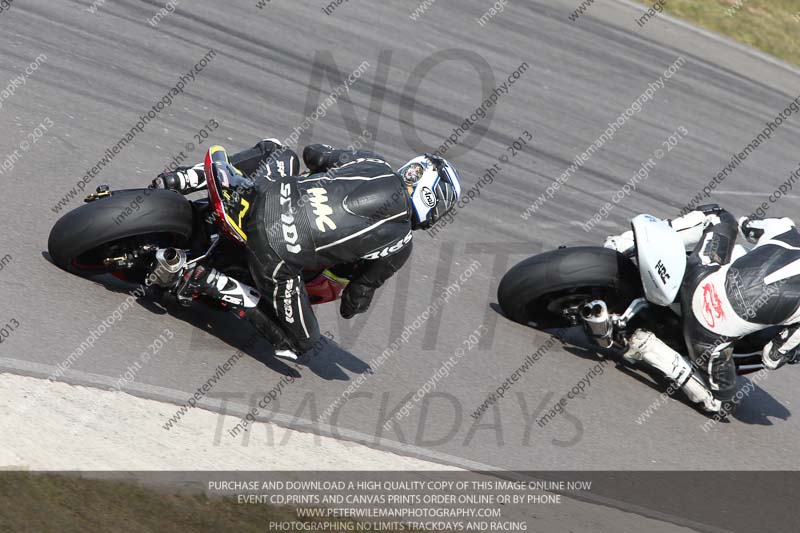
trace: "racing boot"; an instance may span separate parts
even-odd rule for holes
[[[234,311],[237,317],[248,320],[255,329],[270,342],[275,350],[275,355],[293,361],[298,359],[292,342],[286,334],[258,305],[261,300],[261,294],[253,288],[214,269],[207,269],[201,265],[197,265],[185,273],[176,291],[179,301],[184,305],[190,305],[193,300],[201,295],[209,297],[222,303],[223,306]]]
[[[693,211],[685,215],[668,221],[670,225],[678,234],[684,242],[684,246],[688,249],[693,248],[700,239],[709,220],[709,215],[701,211]],[[630,252],[635,247],[635,237],[633,231],[629,230],[619,235],[612,236],[608,236],[604,243],[604,247],[612,249],[624,254]]]
[[[251,179],[257,180],[263,178],[272,181],[282,177],[299,175],[300,171],[300,159],[293,150],[285,146],[277,139],[272,138],[259,141],[253,148],[239,152],[230,156],[230,161],[238,170]]]
[[[682,389],[686,395],[692,402],[701,404],[705,411],[715,413],[721,410],[722,404],[704,384],[700,377],[696,376],[692,367],[685,358],[665,344],[652,333],[640,329],[635,331],[629,340],[628,349],[622,356],[630,362],[641,361],[656,369]]]
[[[619,235],[607,237],[604,243],[604,247],[611,249],[624,254],[632,250],[635,245],[635,240],[633,231],[629,230]]]
[[[185,195],[206,189],[206,181],[203,163],[190,167],[179,167],[175,170],[161,173],[154,179],[151,186],[152,188],[173,190]]]
[[[252,179],[264,177],[270,180],[298,174],[300,170],[300,160],[294,152],[276,139],[262,139],[253,148],[236,153],[229,157],[230,163],[244,175]],[[156,177],[151,184],[153,188],[173,190],[185,195],[203,190],[207,187],[203,162],[193,166],[181,166],[172,171],[163,172]]]
[[[714,353],[711,357],[708,364],[707,371],[708,380],[710,389],[715,398],[726,405],[726,411],[732,412],[735,406],[734,399],[736,391],[736,367],[732,356],[733,350],[732,346],[721,351]]]

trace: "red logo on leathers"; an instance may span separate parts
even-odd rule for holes
[[[725,315],[722,306],[721,300],[714,286],[710,283],[706,283],[703,287],[703,305],[702,312],[704,320],[709,327],[715,327],[717,319],[724,319]]]

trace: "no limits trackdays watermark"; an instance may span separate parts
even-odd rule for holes
[[[285,146],[296,143],[302,133],[311,128],[313,124],[326,116],[329,108],[333,107],[342,96],[348,94],[350,89],[367,71],[370,67],[369,61],[363,61],[359,66],[350,73],[343,83],[337,85],[331,93],[309,114],[294,128],[291,134],[281,142]]]
[[[456,281],[445,287],[431,304],[410,323],[405,326],[402,333],[393,341],[389,345],[380,356],[371,360],[369,366],[374,371],[382,366],[408,342],[414,333],[420,329],[431,317],[436,316],[449,301],[452,296],[461,292],[464,285],[483,265],[475,259],[462,273]],[[362,374],[333,402],[327,407],[317,420],[317,422],[322,422],[330,417],[339,406],[347,402],[348,398],[356,393],[366,380],[366,376]]]
[[[433,303],[412,322],[407,325],[400,336],[379,356],[370,361],[369,366],[372,373],[382,366],[409,341],[411,337],[428,319],[437,314],[453,295],[460,293],[464,284],[480,269],[481,265],[479,261],[473,261],[463,273],[458,277],[457,281],[447,286]],[[290,384],[294,383],[295,378],[290,375],[281,377],[280,381],[266,393],[257,395],[257,402],[239,422],[236,426],[229,430],[228,434],[232,437],[248,431],[247,427],[256,422],[260,412],[278,403],[280,398]],[[338,413],[338,408],[344,405],[366,381],[368,377],[362,373],[320,416],[315,413],[314,418],[319,424],[333,414]],[[165,425],[165,429],[170,429],[188,411],[189,406],[185,404]],[[329,332],[325,332],[325,336],[320,341],[312,350],[314,358],[334,336]],[[205,396],[209,391],[204,391]]]
[[[522,377],[526,372],[556,345],[558,341],[564,342],[565,329],[561,329],[555,331],[551,337],[533,353],[529,354],[518,368],[507,377],[484,401],[470,416],[476,420],[480,418],[487,409],[497,403],[504,398],[506,394]]]
[[[501,174],[505,165],[522,153],[524,148],[528,146],[528,143],[533,141],[533,135],[526,130],[516,139],[511,143],[501,155],[497,157],[497,162],[487,168],[485,174],[470,189],[463,191],[455,207],[449,211],[442,217],[431,227],[425,231],[429,236],[434,237],[445,227],[451,224],[464,207],[473,201],[480,198],[482,189],[494,183],[495,177]],[[508,151],[510,155],[504,153]]]
[[[279,416],[284,426],[289,420],[292,426],[315,434],[315,445],[324,445],[319,437],[323,431],[338,439],[344,447],[358,446],[340,425],[339,420],[354,417],[359,421],[359,431],[369,438],[369,443],[379,445],[387,440],[422,447],[435,447],[453,443],[465,447],[472,445],[479,437],[482,443],[492,442],[497,448],[541,445],[544,439],[556,447],[573,447],[583,440],[584,430],[582,421],[570,413],[566,405],[556,406],[564,422],[548,433],[543,432],[537,422],[541,420],[552,421],[553,415],[549,412],[555,395],[552,391],[537,389],[535,397],[530,391],[520,390],[506,397],[506,408],[501,412],[497,404],[478,420],[467,417],[472,407],[453,393],[437,390],[421,395],[418,403],[412,400],[419,390],[407,392],[360,390],[334,412],[329,423],[314,422],[320,415],[318,407],[322,401],[318,392],[306,391],[292,399],[288,411],[281,410],[281,394],[273,400],[272,390],[267,392],[252,391],[248,394],[241,392],[217,392],[209,396],[219,402],[218,420],[211,445],[230,445],[232,441],[243,447],[264,445],[273,448],[288,445],[293,432],[283,432],[283,437],[278,441],[273,433],[272,419]],[[237,426],[231,430],[226,431],[231,415],[228,411],[232,401],[240,402],[243,398],[249,400],[250,409],[242,427],[247,427],[246,432]],[[395,423],[396,416],[408,408],[409,402],[420,412],[413,420],[409,415],[401,416],[404,423]],[[250,421],[253,408],[259,413],[257,421]],[[576,384],[579,393],[570,397],[581,399],[580,386]],[[260,408],[259,401],[266,407]]]
[[[286,387],[295,382],[296,378],[292,374],[288,374],[281,377],[277,384],[272,388],[258,400],[258,407],[252,407],[238,424],[229,430],[228,434],[234,437],[243,431],[248,432],[247,427],[251,424],[255,423],[258,416],[262,409],[265,409],[271,404],[277,403],[278,397],[282,395]],[[314,345],[310,351],[310,359],[317,357],[323,350],[328,343],[334,339],[333,335],[330,331],[326,331]],[[295,370],[300,368],[295,362]],[[166,424],[163,428],[170,429]]]
[[[462,346],[457,347],[452,355],[442,363],[432,375],[414,394],[410,400],[405,403],[392,419],[386,422],[383,427],[385,431],[389,430],[391,426],[400,421],[409,415],[413,407],[429,394],[436,390],[439,382],[451,375],[451,371],[467,353],[478,347],[478,342],[481,336],[489,331],[485,325],[481,325],[461,342]]]
[[[465,116],[464,119],[460,125],[452,129],[452,134],[447,137],[444,141],[433,153],[443,158],[452,146],[460,145],[460,139],[481,121],[489,117],[494,108],[498,103],[501,97],[509,94],[512,86],[529,70],[530,66],[528,62],[523,62],[510,74],[502,84],[496,85],[492,91],[486,95],[481,103],[469,116]]]

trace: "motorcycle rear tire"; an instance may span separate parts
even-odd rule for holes
[[[115,191],[110,196],[87,203],[66,214],[56,222],[49,235],[48,249],[53,262],[62,269],[74,274],[84,276],[97,274],[112,270],[92,261],[92,251],[119,241],[140,236],[148,240],[173,243],[177,245],[188,243],[192,235],[194,218],[192,205],[185,197],[173,191],[157,189],[132,189]]]
[[[595,299],[605,299],[610,312],[622,313],[632,300],[643,295],[638,269],[632,261],[616,251],[601,247],[581,246],[550,251],[527,259],[513,267],[502,278],[498,290],[498,303],[505,316],[516,322],[527,325],[532,323],[541,328],[566,327],[570,322],[563,314],[564,308]]]

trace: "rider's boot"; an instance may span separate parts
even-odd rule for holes
[[[709,215],[701,211],[693,211],[685,215],[667,221],[682,239],[686,248],[691,249],[701,238],[705,227],[709,220]],[[604,244],[605,248],[613,249],[621,253],[625,253],[631,251],[635,245],[635,237],[633,231],[629,230],[619,235],[613,236],[608,236]]]
[[[292,343],[286,334],[258,305],[261,299],[261,294],[255,289],[214,269],[207,269],[199,264],[191,270],[185,273],[177,291],[179,301],[185,305],[191,302],[196,295],[204,295],[224,303],[225,307],[230,307],[235,313],[237,317],[247,319],[259,333],[265,337],[273,346],[277,356],[292,360],[298,360]]]
[[[716,398],[724,403],[732,403],[736,392],[736,367],[732,356],[733,350],[732,346],[725,349],[712,355],[709,362],[707,372],[709,384],[711,390]]]
[[[174,170],[161,173],[152,181],[152,187],[158,189],[166,189],[176,191],[184,195],[203,190],[207,187],[204,168],[204,164],[201,163],[194,166],[187,166],[179,167]]]
[[[622,356],[629,361],[642,361],[650,366],[655,368],[680,387],[692,402],[700,404],[708,412],[719,412],[722,406],[720,401],[715,398],[699,377],[694,374],[694,370],[685,358],[665,344],[652,333],[640,329],[635,331],[629,340],[628,349]]]
[[[255,180],[264,178],[270,181],[274,181],[279,178],[289,176],[295,176],[300,174],[300,159],[293,150],[285,146],[278,139],[263,139],[252,148],[230,156],[231,163],[246,176]]]
[[[229,157],[230,163],[246,176],[251,178],[264,177],[271,180],[279,177],[298,174],[300,170],[300,161],[296,154],[276,139],[262,139],[253,148],[236,153]],[[159,174],[152,183],[154,188],[173,190],[185,195],[203,190],[207,187],[203,162],[193,166],[184,166]]]
[[[633,231],[629,230],[619,235],[613,236],[608,236],[603,247],[611,249],[623,254],[633,249],[635,245],[635,240]]]

